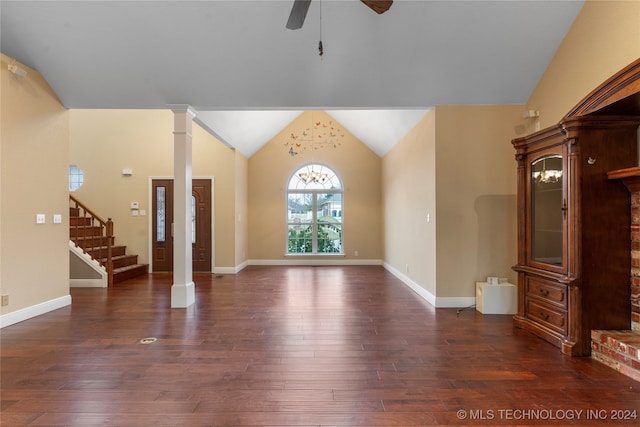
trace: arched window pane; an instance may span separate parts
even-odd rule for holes
[[[292,176],[289,182],[288,188],[291,190],[308,189],[341,189],[342,187],[340,180],[333,170],[321,164],[308,164],[297,170]]]
[[[324,165],[318,164],[308,164],[297,170],[291,177],[288,184],[287,205],[287,254],[343,254],[342,240],[343,196],[341,180],[332,169]]]

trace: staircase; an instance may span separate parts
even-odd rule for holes
[[[105,268],[108,274],[108,285],[110,286],[131,278],[146,274],[148,270],[148,264],[138,264],[138,255],[126,254],[126,246],[116,245],[113,230],[113,223],[110,218],[106,222],[70,194],[70,240]]]

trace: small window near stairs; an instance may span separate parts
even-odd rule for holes
[[[83,183],[84,179],[84,175],[82,170],[76,165],[69,165],[69,191],[73,192],[79,188]]]

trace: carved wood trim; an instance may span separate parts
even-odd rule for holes
[[[617,179],[633,177],[640,177],[640,166],[636,166],[634,167],[628,168],[607,172],[608,179]]]
[[[563,119],[564,120],[586,115],[591,114],[625,98],[640,94],[640,58],[639,58],[604,82],[590,93],[570,111]],[[637,102],[639,110],[640,108],[640,95]]]

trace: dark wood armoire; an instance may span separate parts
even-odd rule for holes
[[[590,334],[592,329],[630,329],[630,276],[631,266],[630,217],[630,199],[628,191],[621,182],[608,179],[607,172],[638,165],[638,127],[640,123],[640,59],[617,73],[589,94],[556,125],[513,141],[518,167],[518,261],[514,268],[518,275],[518,312],[514,318],[514,326],[528,331],[559,347],[564,354],[579,356],[590,354]]]

